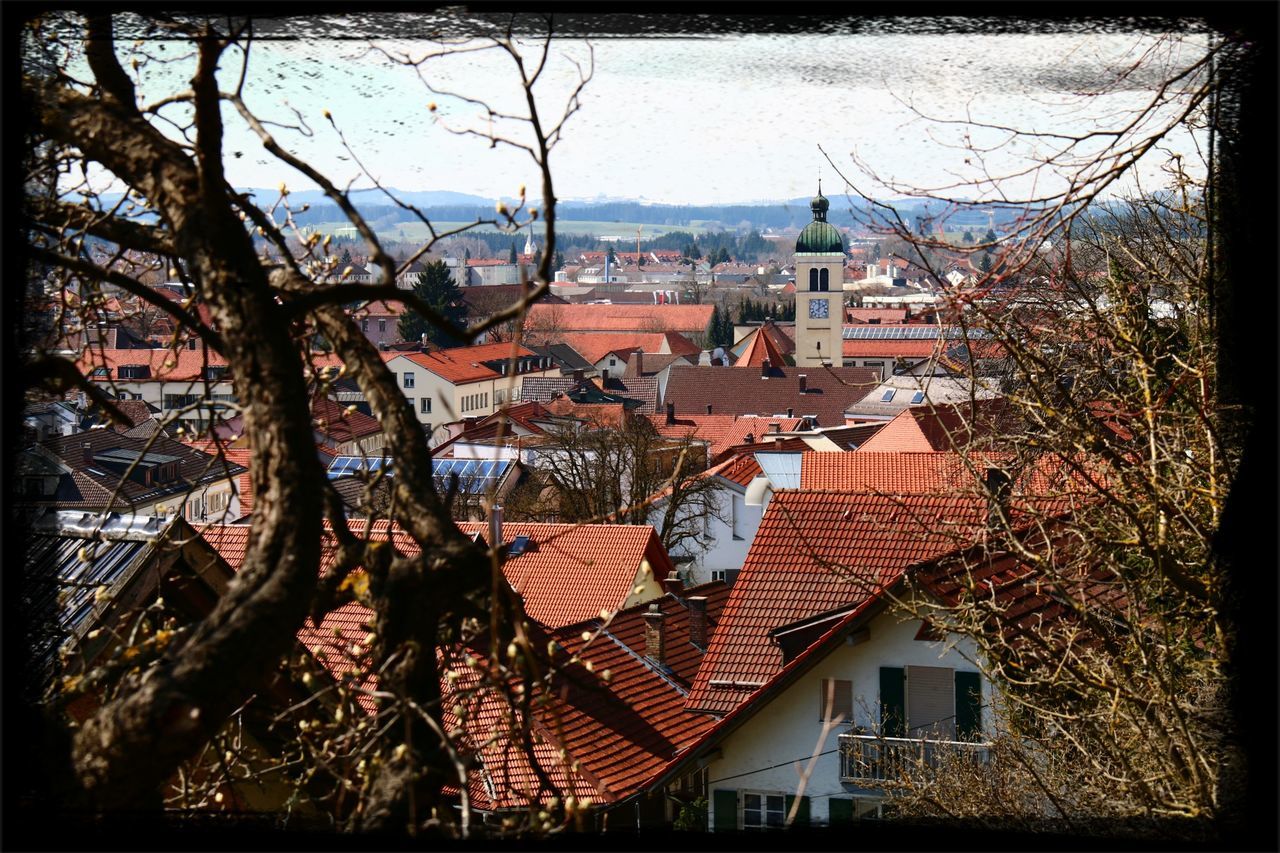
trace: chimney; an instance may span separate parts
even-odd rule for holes
[[[708,403],[706,406],[706,414],[711,416],[712,412],[712,404]]]
[[[420,340],[420,346],[422,351],[426,352],[428,348],[428,336],[426,333],[422,333]]]
[[[745,435],[744,440],[744,444],[750,445],[755,443],[755,434],[750,432]]]
[[[807,390],[807,374],[798,374],[799,390],[799,394],[805,394]]]
[[[761,379],[767,379],[771,365],[770,359],[764,358],[762,362],[761,371]]]
[[[664,625],[665,615],[660,609],[658,603],[653,603],[644,615],[645,625],[645,656],[659,665],[665,663],[665,638]]]
[[[581,369],[575,369],[572,373],[572,378],[576,385],[582,382],[584,377],[584,371]]]
[[[603,382],[607,382],[610,377],[609,369],[604,367],[601,371],[601,377]]]
[[[689,633],[690,641],[700,649],[705,650],[708,644],[709,633],[706,615],[707,601],[706,596],[692,596],[686,599],[686,603],[689,609]]]
[[[91,442],[82,442],[82,458],[83,464],[88,465],[93,463],[93,456],[94,456]]]
[[[985,485],[988,496],[988,515],[987,520],[989,529],[995,529],[1000,523],[1000,509],[1007,506],[1007,501],[1011,488],[1012,480],[1008,472],[994,466],[987,466],[985,474]]]
[[[635,370],[635,374],[638,378],[643,376],[643,350],[637,348],[633,353],[633,358]]]
[[[673,401],[666,402],[666,412],[665,423],[669,426],[675,424],[675,405]]]
[[[794,411],[793,407],[788,407],[786,411],[787,418],[794,418]]]
[[[684,591],[684,583],[678,572],[673,569],[663,581],[662,585],[665,591],[677,597]]]
[[[491,546],[495,548],[499,547],[503,542],[503,520],[504,512],[503,508],[500,504],[496,504],[491,508],[490,515],[490,526]]]

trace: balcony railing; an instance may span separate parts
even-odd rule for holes
[[[884,738],[872,735],[842,734],[839,738],[842,781],[868,786],[901,779],[909,772],[927,768],[936,769],[943,760],[959,760],[983,763],[988,761],[990,744],[957,741],[904,738]]]

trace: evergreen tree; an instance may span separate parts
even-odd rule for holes
[[[974,236],[970,231],[966,230],[963,234],[963,242],[967,244],[974,244]]]
[[[558,270],[563,268],[565,264],[563,252],[558,250],[557,249],[554,259],[555,268]]]
[[[986,273],[990,272],[992,266],[992,262],[990,253],[984,253],[979,262],[979,268],[982,273]]]
[[[517,263],[518,255],[515,241],[513,240],[510,247],[508,258],[508,262],[512,264]]]
[[[467,315],[461,292],[452,279],[448,268],[443,260],[427,263],[420,280],[413,288],[414,295],[455,325],[462,326]],[[425,334],[428,340],[440,346],[455,346],[464,343],[436,326],[421,315],[407,307],[399,322],[399,330],[402,338],[407,341],[419,340]]]
[[[989,228],[984,236],[983,241],[988,243],[993,242],[997,239],[997,237],[994,231]]]
[[[352,264],[352,257],[349,249],[344,249],[340,259],[340,268],[344,269]]]

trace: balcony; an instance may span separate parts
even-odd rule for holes
[[[901,779],[910,771],[925,768],[937,769],[944,761],[964,761],[984,764],[988,761],[990,744],[944,740],[932,740],[908,738],[884,738],[873,735],[840,734],[841,781],[869,787]]]

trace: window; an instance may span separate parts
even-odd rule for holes
[[[612,367],[616,366],[616,358],[611,357],[609,360],[609,366]]]
[[[408,397],[407,400],[409,406],[411,410],[415,407],[415,399],[411,397]]]
[[[407,389],[415,387],[415,374],[410,371],[406,371],[403,375],[403,387]]]
[[[818,283],[819,279],[818,275],[818,271],[816,268],[810,269],[809,274],[808,289],[811,291],[819,291]]]
[[[769,827],[782,827],[785,819],[785,796],[780,794],[773,794],[751,793],[743,793],[743,827],[749,829],[759,829]]]
[[[921,391],[916,391],[913,395],[910,401],[911,405],[916,405],[921,404],[924,400],[925,396],[925,392]]]
[[[820,278],[819,291],[829,291],[829,270],[824,268],[820,272]]]
[[[369,324],[368,319],[361,319],[361,328],[362,332],[369,332]]]
[[[822,679],[821,684],[819,721],[838,720],[844,722],[850,722],[852,718],[853,706],[852,680],[830,679]]]
[[[711,579],[713,582],[718,581],[726,581],[726,570],[722,569],[716,569],[711,571]]]
[[[864,367],[882,367],[886,364],[882,361],[864,361],[863,364]]]
[[[386,332],[386,319],[380,318],[378,322],[379,326],[379,332]]]
[[[881,402],[886,403],[892,402],[896,393],[896,389],[889,389],[884,392],[881,399]]]
[[[424,414],[431,413],[432,409],[432,397],[423,397],[420,401],[420,412]]]

